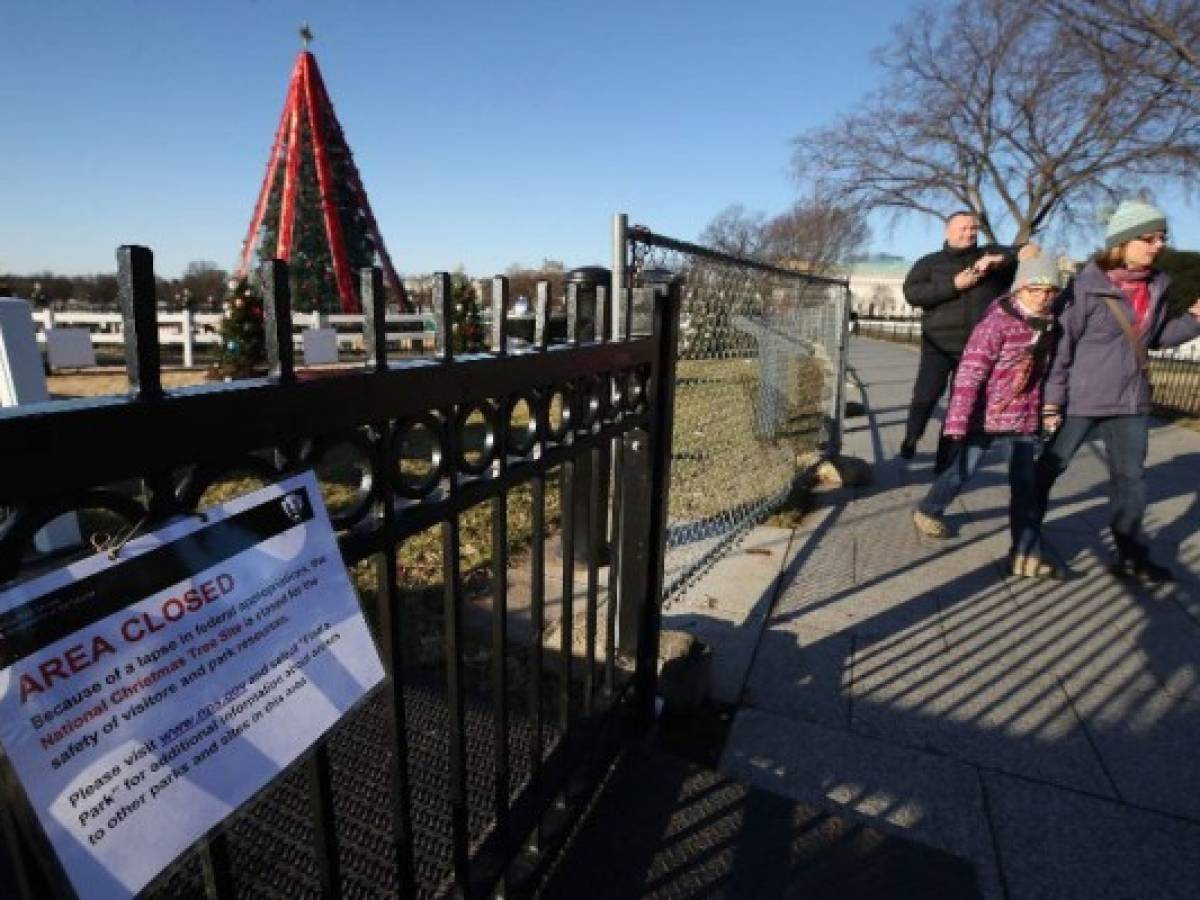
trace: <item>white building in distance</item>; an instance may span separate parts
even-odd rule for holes
[[[851,309],[861,317],[911,317],[919,315],[920,311],[906,301],[903,294],[903,283],[912,264],[909,260],[888,260],[879,261],[871,260],[852,263],[848,268],[848,276],[851,295]]]

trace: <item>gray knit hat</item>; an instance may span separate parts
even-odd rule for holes
[[[1060,274],[1057,261],[1049,255],[1043,253],[1039,253],[1019,262],[1013,282],[1014,291],[1026,286],[1035,285],[1043,285],[1055,288],[1060,288]]]
[[[1134,200],[1122,201],[1107,223],[1105,238],[1105,249],[1111,249],[1146,234],[1166,230],[1167,226],[1166,216],[1161,210],[1146,202]]]

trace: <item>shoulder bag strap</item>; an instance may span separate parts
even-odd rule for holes
[[[1146,348],[1135,333],[1128,319],[1115,298],[1108,294],[1103,294],[1102,297],[1111,313],[1127,339],[1134,353],[1139,366],[1139,370],[1143,370],[1147,366],[1148,356]]]

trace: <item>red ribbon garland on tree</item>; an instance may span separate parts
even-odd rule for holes
[[[331,139],[346,157],[345,173],[383,267],[386,280],[402,306],[408,307],[407,298],[370,207],[361,178],[354,163],[313,55],[301,50],[292,72],[284,108],[277,130],[265,178],[260,190],[237,270],[240,278],[247,272],[256,241],[262,227],[281,159],[284,165],[284,171],[275,256],[290,263],[293,247],[302,153],[302,116],[308,118],[322,214],[342,311],[356,314],[360,309],[354,287],[329,156]]]

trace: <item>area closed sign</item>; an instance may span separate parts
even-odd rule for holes
[[[40,825],[76,892],[84,898],[132,897],[200,837],[243,804],[313,744],[385,675],[348,576],[311,471],[233,501],[198,518],[172,525],[127,544],[115,560],[100,554],[0,594],[0,740]]]

